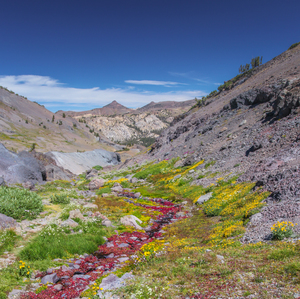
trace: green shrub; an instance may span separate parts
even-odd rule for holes
[[[0,231],[0,255],[4,253],[3,252],[10,250],[14,247],[16,240],[19,238],[16,233],[12,230],[7,230],[5,231]]]
[[[294,224],[291,222],[284,221],[280,222],[278,220],[278,222],[274,224],[271,228],[272,234],[273,235],[272,238],[276,240],[282,240],[285,238],[291,237],[293,233],[293,230]],[[297,225],[296,223],[295,225]]]
[[[300,44],[300,42],[296,43],[295,43],[291,45],[288,49],[288,50],[292,49],[296,47]]]
[[[281,248],[273,251],[269,254],[268,259],[277,260],[284,260],[284,259],[292,257],[299,254],[300,253],[291,248]]]
[[[204,168],[205,166],[205,170],[206,169],[211,166],[212,166],[217,162],[213,160],[205,164]]]
[[[100,188],[100,189],[95,191],[96,194],[98,195],[102,195],[104,193],[111,193],[111,188],[109,187],[104,187]]]
[[[42,198],[37,194],[26,189],[13,188],[5,187],[0,187],[0,213],[11,217],[18,220],[27,219],[32,219],[36,218],[39,213],[43,211]]]
[[[68,204],[70,203],[70,199],[68,194],[66,193],[63,193],[59,194],[55,194],[50,197],[50,202],[54,204]]]
[[[102,170],[104,168],[102,166],[98,165],[97,165],[93,167],[92,168],[98,171]]]
[[[151,163],[147,165],[140,171],[135,174],[134,177],[138,179],[144,179],[148,177],[150,175],[155,175],[161,173],[163,173],[164,167],[165,169],[168,165],[168,163],[167,161],[163,161],[156,164]]]
[[[65,230],[55,224],[52,224],[44,228],[39,235],[35,238],[21,251],[19,255],[21,259],[32,261],[49,259],[62,258],[67,256],[70,254],[75,254],[92,253],[97,250],[98,246],[104,243],[104,239],[101,237],[105,235],[103,230],[98,223],[91,222],[83,225],[82,226],[83,233],[71,234],[65,233],[69,230]]]

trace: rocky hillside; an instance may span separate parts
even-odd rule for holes
[[[4,88],[0,88],[0,141],[9,149],[15,151],[28,150],[35,144],[36,150],[44,152],[54,150],[67,152],[91,150],[98,148],[114,151],[115,149],[113,142],[100,144],[98,139],[86,126],[75,119],[66,115],[54,114],[39,104],[28,100]]]
[[[160,102],[156,103],[152,102],[141,108],[135,110],[127,108],[115,101],[101,108],[80,112],[67,111],[67,112],[60,111],[56,113],[61,116],[63,114],[74,117],[78,122],[86,124],[90,131],[101,138],[106,138],[111,141],[129,145],[136,144],[147,146],[151,145],[159,135],[162,130],[167,128],[176,116],[180,115],[184,111],[188,111],[195,103],[194,99],[190,101],[182,102]]]
[[[295,220],[300,214],[300,191],[299,187],[300,177],[300,46],[298,45],[255,69],[251,74],[247,74],[234,84],[228,90],[224,90],[207,100],[205,104],[185,114],[183,118],[164,131],[152,146],[148,154],[137,159],[152,159],[161,160],[182,157],[181,165],[187,165],[203,159],[210,165],[209,170],[202,168],[202,175],[196,174],[193,179],[193,184],[207,186],[214,184],[221,178],[229,176],[240,175],[239,181],[254,181],[257,186],[272,192],[267,201],[269,205],[265,207],[259,219],[261,226],[254,229],[245,235],[246,239],[262,239],[267,238],[270,222],[283,218]]]

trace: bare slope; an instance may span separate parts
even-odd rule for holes
[[[44,152],[51,150],[66,151],[66,152],[92,150],[98,148],[103,148],[109,150],[114,150],[114,148],[106,144],[101,145],[96,138],[85,125],[70,117],[52,113],[42,106],[36,103],[30,101],[23,97],[17,95],[0,87],[0,140],[7,148],[15,151],[19,151],[25,149],[29,149],[34,142],[38,150]]]

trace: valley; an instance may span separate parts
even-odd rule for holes
[[[40,299],[47,298],[108,298],[112,299],[127,298],[137,299],[152,298],[170,299],[193,298],[197,299],[216,298],[300,298],[300,188],[300,44],[296,45],[266,63],[249,70],[226,82],[216,91],[197,101],[151,103],[139,109],[130,109],[114,101],[106,106],[83,112],[59,111],[54,114],[43,107],[4,89],[0,90],[1,135],[0,162],[0,298]]]

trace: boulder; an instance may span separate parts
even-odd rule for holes
[[[135,193],[134,194],[134,198],[139,198],[141,195],[141,193],[139,192]]]
[[[16,220],[11,217],[9,217],[3,214],[0,214],[0,229],[2,230],[16,227],[18,225],[16,221]]]
[[[196,203],[197,204],[202,204],[208,200],[212,197],[212,192],[210,192],[204,195],[200,196]]]
[[[73,228],[78,226],[78,223],[73,220],[69,218],[70,219],[68,219],[60,224],[62,225],[60,226],[68,226]]]
[[[102,226],[103,225],[107,227],[115,227],[111,224],[113,223],[108,219],[104,219],[102,222]]]
[[[95,190],[100,188],[104,186],[105,180],[103,179],[96,179],[92,180],[89,184],[89,190]]]
[[[32,181],[29,181],[22,183],[23,188],[30,190],[33,190],[35,186],[35,185]]]
[[[45,166],[46,171],[46,175],[47,181],[60,180],[69,180],[72,178],[72,174],[55,165],[51,164]]]
[[[132,183],[137,183],[138,181],[138,179],[134,177],[130,179],[129,182]]]
[[[79,209],[74,210],[70,211],[69,216],[70,219],[78,218],[82,220],[85,220],[84,216],[82,215]]]
[[[47,275],[42,278],[41,281],[42,284],[52,283],[54,284],[59,281],[59,279],[56,273],[48,275]]]
[[[98,171],[95,169],[91,169],[87,171],[86,174],[86,179],[90,179],[96,177],[98,175]]]
[[[133,215],[129,215],[122,217],[120,220],[121,224],[125,225],[126,226],[133,226],[135,229],[142,230],[142,227],[135,222],[139,221],[137,222],[142,223],[142,221],[140,219]]]
[[[134,279],[134,275],[133,275],[129,273],[126,273],[120,278],[114,274],[110,274],[110,275],[104,278],[99,286],[100,289],[103,289],[103,291],[108,290],[112,290],[125,286],[125,280],[132,279]],[[100,294],[98,295],[102,296],[101,291],[99,291]]]
[[[24,183],[30,181],[34,183],[40,183],[46,179],[46,172],[44,166],[39,163],[30,153],[24,151],[17,154],[6,149],[4,145],[0,143],[0,176],[3,180],[9,184],[20,183]]]
[[[123,191],[123,188],[120,186],[114,186],[116,187],[112,187],[111,190],[113,192],[114,192],[118,193]]]

